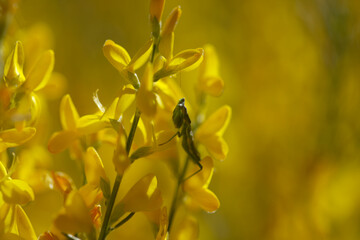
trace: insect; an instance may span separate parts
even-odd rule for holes
[[[191,121],[186,109],[185,104],[185,99],[181,98],[173,111],[172,119],[175,126],[179,131],[172,137],[164,143],[159,145],[163,145],[171,141],[174,137],[179,136],[177,137],[182,137],[182,146],[185,151],[188,155],[193,161],[194,163],[198,165],[200,169],[188,177],[183,181],[185,181],[195,175],[203,169],[203,167],[200,162],[201,160],[200,155],[195,146],[194,142],[194,138],[191,126]]]

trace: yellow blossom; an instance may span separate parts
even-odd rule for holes
[[[148,63],[145,69],[144,75],[139,89],[137,92],[136,97],[136,104],[141,113],[148,117],[149,118],[154,118],[156,111],[157,104],[156,101],[156,97],[152,90],[153,88],[153,79],[152,64]]]
[[[218,72],[218,58],[216,54],[215,49],[212,45],[205,45],[204,48],[204,59],[200,67],[200,73],[199,78],[197,84],[197,88],[201,91],[205,92],[207,94],[217,97],[221,95],[223,91],[224,85],[224,83]]]
[[[103,52],[105,56],[108,60],[120,73],[123,78],[129,81],[137,90],[139,87],[139,81],[137,75],[135,74],[135,70],[139,69],[148,59],[152,51],[153,44],[153,40],[149,40],[134,56],[132,59],[130,57],[127,51],[122,47],[111,40],[107,40],[104,44],[103,48]]]
[[[10,147],[15,147],[20,145],[26,142],[32,138],[35,134],[36,133],[36,129],[32,127],[27,127],[19,131],[16,129],[10,129],[2,131],[0,131],[0,153]]]
[[[155,210],[161,207],[162,201],[161,193],[158,187],[157,178],[152,174],[148,174],[139,180],[127,193],[122,199],[120,203],[124,212],[129,212],[150,211]]]
[[[228,146],[222,136],[228,125],[231,117],[231,108],[226,105],[219,109],[208,118],[200,125],[195,134],[195,140],[204,145],[209,153],[216,159],[223,160],[226,158],[228,151]]]
[[[214,193],[207,188],[211,180],[213,172],[213,160],[208,156],[201,160],[202,167],[203,165],[203,170],[198,173],[189,179],[185,181],[183,186],[184,190],[190,197],[193,202],[204,210],[208,212],[212,212],[216,211],[219,207],[220,203],[218,199]],[[193,171],[197,171],[194,168]]]
[[[92,220],[90,214],[90,209],[88,209],[83,198],[78,191],[75,190],[71,192],[66,200],[64,207],[57,216],[54,221],[55,227],[64,232],[69,233],[85,232],[88,233],[92,231],[93,225]]]
[[[104,113],[98,114],[86,115],[80,118],[78,113],[69,95],[63,96],[60,106],[60,117],[63,130],[53,134],[49,141],[48,146],[49,151],[53,153],[58,153],[63,151],[73,144],[80,136],[97,132],[102,129],[111,126],[109,120],[109,119],[114,117],[116,105],[117,105],[118,98],[116,98],[108,109]]]
[[[199,225],[197,219],[192,216],[187,215],[176,225],[175,225],[170,234],[172,240],[194,240],[198,239],[199,235]]]
[[[23,72],[24,60],[24,52],[22,44],[20,41],[16,41],[15,47],[7,59],[5,64],[4,71],[4,80],[7,86],[10,87],[14,87],[16,88],[22,85],[25,80],[25,77]]]

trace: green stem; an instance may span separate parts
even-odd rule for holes
[[[117,224],[113,227],[110,228],[110,232],[111,231],[123,225],[124,224],[134,216],[135,212],[131,212],[131,213]]]
[[[126,150],[128,154],[129,154],[133,140],[140,117],[141,113],[137,108],[135,114],[133,121],[129,135],[127,141],[126,146]]]
[[[190,157],[187,157],[185,162],[184,167],[178,179],[178,181],[174,196],[172,203],[171,208],[169,215],[169,221],[168,228],[168,232],[170,232],[174,216],[175,213],[178,196],[180,186],[183,181],[185,174],[186,173],[189,162]]]
[[[106,236],[108,233],[108,225],[110,220],[111,214],[115,201],[118,190],[121,182],[122,176],[118,175],[117,176],[114,183],[111,195],[106,211],[100,234],[98,239],[100,240],[104,240]]]
[[[98,240],[105,240],[106,236],[109,232],[110,229],[108,227],[112,211],[119,188],[122,178],[122,176],[118,175],[117,176],[115,180],[111,194],[107,207],[104,219]],[[129,152],[133,141],[135,133],[140,117],[141,113],[137,108],[135,114],[134,118],[126,145],[126,150],[129,155]]]

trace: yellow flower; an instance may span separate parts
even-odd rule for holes
[[[117,104],[118,98],[116,98],[108,109],[103,113],[98,114],[86,115],[80,118],[78,113],[69,95],[63,96],[60,106],[60,118],[63,129],[63,131],[60,131],[53,134],[49,141],[48,146],[49,151],[53,153],[58,153],[63,151],[73,144],[80,136],[98,132],[100,130],[111,126],[109,119],[114,117],[115,113],[115,109]]]
[[[212,45],[205,45],[204,50],[204,59],[200,67],[200,73],[199,78],[197,84],[197,88],[201,91],[205,92],[207,94],[217,97],[221,95],[223,91],[224,85],[224,83],[218,72],[218,59],[216,54],[215,49]]]
[[[228,153],[228,146],[222,136],[228,125],[231,117],[231,108],[226,105],[219,109],[208,118],[200,125],[195,134],[195,140],[205,146],[207,150],[215,159],[224,160]]]
[[[25,182],[21,180],[15,179],[11,179],[8,175],[4,166],[0,161],[0,239],[18,239],[19,236],[22,239],[31,239],[29,240],[37,239],[31,224],[28,218],[23,210],[19,204],[25,204],[29,202],[34,200],[34,194],[32,190],[29,185]]]
[[[192,216],[186,215],[181,220],[178,224],[174,225],[171,231],[170,235],[172,240],[194,240],[198,239],[199,235],[199,225],[197,219]]]
[[[151,0],[150,3],[150,17],[153,18],[157,18],[155,19],[159,22],[161,21],[161,17],[163,12],[165,0]]]
[[[22,44],[20,41],[16,41],[15,47],[7,59],[4,68],[4,79],[6,86],[12,88],[16,88],[22,85],[25,80],[25,77],[23,72],[24,60],[24,52]]]
[[[54,221],[54,226],[61,231],[72,234],[80,232],[84,232],[88,233],[92,231],[93,227],[93,224],[90,213],[90,209],[86,205],[84,199],[78,191],[75,190],[70,193],[65,202],[64,208],[59,212]]]
[[[159,225],[159,230],[156,237],[156,240],[166,240],[168,236],[168,219],[167,208],[165,207],[164,206],[161,210],[160,214]]]
[[[12,205],[4,204],[0,202],[0,239],[18,239],[33,240],[37,240],[36,235],[31,223],[23,209],[18,205]]]
[[[158,184],[156,176],[152,174],[148,174],[139,180],[128,192],[121,201],[121,203],[125,212],[153,211],[161,207],[162,201],[161,193],[159,187],[158,189]]]
[[[201,160],[202,167],[203,165],[203,170],[184,182],[183,188],[186,193],[190,196],[192,202],[193,202],[204,210],[208,212],[212,212],[216,211],[219,207],[220,203],[218,199],[214,193],[207,188],[211,180],[213,172],[213,160],[208,156]],[[196,171],[195,167],[192,171]]]
[[[104,44],[103,48],[103,52],[105,56],[108,60],[120,73],[120,74],[124,79],[129,81],[137,90],[140,86],[138,78],[135,71],[145,64],[149,57],[152,51],[153,44],[153,40],[149,40],[134,56],[132,59],[131,59],[127,51],[122,47],[111,40],[107,40]]]
[[[110,220],[110,222],[114,223],[126,212],[135,212],[152,211],[157,210],[161,207],[162,203],[162,198],[160,190],[158,187],[157,177],[153,174],[147,174],[135,183],[118,203],[114,208],[114,210]]]
[[[34,200],[34,195],[33,191],[29,185],[25,182],[21,180],[17,179],[13,179],[8,176],[5,169],[4,165],[0,162],[0,191],[2,198],[6,203],[13,204],[19,204],[23,205],[29,202]]]
[[[84,160],[84,166],[86,177],[88,183],[98,187],[100,187],[100,178],[104,179],[104,180],[108,181],[108,179],[105,173],[104,167],[101,159],[99,155],[96,150],[92,147],[89,147],[86,152],[86,154]]]
[[[156,97],[152,90],[153,90],[153,69],[152,64],[148,63],[145,69],[144,75],[139,89],[137,92],[136,97],[136,105],[142,114],[151,119],[153,119],[156,113],[157,104],[156,99]]]
[[[179,53],[169,60],[164,66],[164,67],[157,71],[154,75],[154,81],[158,81],[158,80],[163,78],[177,73],[182,70],[189,71],[194,69],[198,66],[199,66],[202,61],[203,57],[203,49],[199,48],[197,49],[193,49],[185,50]]]
[[[4,151],[8,148],[11,147],[15,147],[20,145],[28,141],[35,135],[36,131],[36,129],[32,127],[27,127],[19,131],[15,128],[2,131],[0,131],[0,153]]]

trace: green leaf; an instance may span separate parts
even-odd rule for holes
[[[106,200],[110,199],[111,194],[111,190],[109,182],[104,179],[105,178],[100,177],[100,187]]]
[[[133,153],[130,157],[131,161],[133,161],[140,158],[147,156],[155,152],[154,148],[151,146],[144,146],[139,148],[135,151]]]

